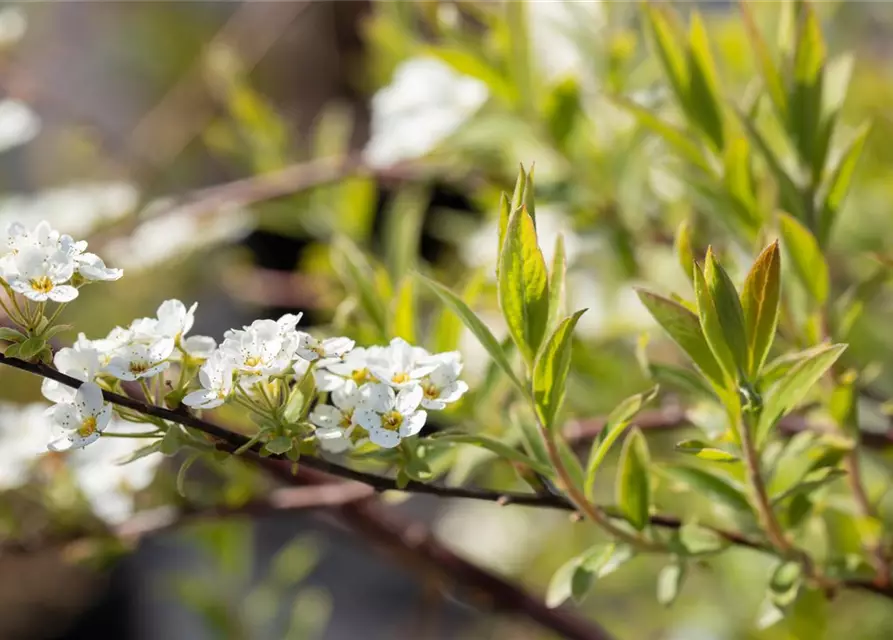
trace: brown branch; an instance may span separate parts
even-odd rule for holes
[[[313,470],[369,486],[376,491],[403,491],[408,493],[435,495],[442,498],[455,498],[472,499],[492,502],[502,505],[510,504],[575,511],[575,507],[562,496],[507,492],[457,487],[445,487],[411,481],[404,487],[398,487],[394,479],[362,472],[312,456],[305,456],[300,459],[300,468]],[[231,452],[245,445],[250,440],[245,436],[196,417],[182,409],[175,411],[146,404],[132,398],[108,391],[102,391],[107,401],[142,413],[193,428],[216,439],[218,448]],[[73,388],[77,388],[84,383],[43,364],[28,362],[0,355],[0,365],[5,365],[43,377],[52,379]],[[731,544],[770,553],[769,547],[762,542],[735,531],[712,528],[714,532]],[[842,582],[843,586],[872,592],[893,599],[893,587],[880,587],[870,581],[853,579]],[[676,529],[684,525],[682,519],[672,516],[652,515],[649,522],[653,526]],[[290,467],[292,463],[285,456],[270,455],[260,461],[279,461]],[[259,455],[261,445],[256,444],[247,450],[255,456]],[[604,509],[607,514],[615,518],[618,514],[610,509]]]

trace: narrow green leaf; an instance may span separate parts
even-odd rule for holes
[[[691,238],[691,226],[688,220],[684,220],[678,227],[674,239],[674,249],[683,272],[690,281],[692,281],[692,268],[695,262]]]
[[[501,255],[504,242],[505,234],[512,211],[511,207],[511,203],[508,196],[505,192],[500,193],[499,210],[499,222],[498,249],[497,256]],[[497,258],[497,278],[498,276],[499,262]]]
[[[725,386],[723,373],[703,335],[698,316],[676,302],[643,289],[637,289],[639,298],[657,322],[682,349],[687,353],[694,363],[714,385],[721,388]]]
[[[201,454],[199,453],[194,453],[187,457],[180,467],[176,479],[176,488],[178,495],[185,498],[186,496],[185,484],[188,471],[191,467],[198,459]]]
[[[649,522],[650,501],[651,497],[649,471],[650,460],[647,443],[641,431],[633,428],[626,437],[621,454],[617,475],[616,496],[617,503],[626,520],[637,530],[643,530]]]
[[[525,202],[527,186],[527,173],[523,165],[519,165],[519,174],[516,182],[511,201],[511,209],[509,213],[509,220],[514,213],[522,208]],[[508,220],[506,223],[506,231],[508,224]]]
[[[547,324],[547,330],[552,331],[560,318],[564,316],[565,294],[565,287],[567,264],[563,234],[558,234],[555,244],[549,282],[549,314]]]
[[[782,207],[791,212],[801,220],[805,217],[804,204],[800,190],[795,181],[787,172],[779,159],[749,117],[738,111],[739,119],[751,141],[759,151],[768,166],[779,189],[779,196]]]
[[[653,381],[662,386],[666,386],[697,395],[712,399],[717,398],[715,393],[701,375],[694,371],[687,369],[670,365],[651,363],[648,367],[648,372]]]
[[[821,305],[827,300],[830,286],[828,268],[820,248],[815,238],[807,228],[792,216],[785,214],[779,214],[780,232],[786,249],[790,257],[795,273],[816,304]]]
[[[527,173],[526,184],[524,194],[524,205],[533,223],[535,229],[536,224],[535,201],[535,188],[534,179],[535,165],[532,163],[530,169]]]
[[[695,522],[686,522],[679,530],[678,540],[688,555],[699,555],[715,553],[727,547],[728,543],[715,531],[699,525]]]
[[[372,276],[374,269],[357,246],[345,238],[341,238],[337,241],[335,250],[333,254],[333,264],[338,271],[347,288],[356,296],[361,306],[378,331],[382,339],[387,338],[387,312],[382,298],[377,291]]]
[[[571,339],[572,333],[580,317],[587,310],[583,309],[562,320],[551,335],[537,358],[533,369],[532,384],[537,413],[544,427],[548,429],[555,429],[555,419],[564,400],[566,381],[569,372],[571,359]]]
[[[732,204],[732,210],[745,228],[755,232],[759,230],[762,220],[756,198],[752,169],[752,154],[746,137],[737,136],[728,140],[723,157],[724,171],[724,185]]]
[[[801,14],[801,22],[795,50],[792,84],[790,88],[789,99],[788,126],[797,144],[798,151],[804,163],[811,165],[816,148],[822,112],[822,96],[826,50],[819,21],[809,4],[804,4]]]
[[[580,603],[591,590],[596,580],[607,576],[633,557],[633,551],[628,545],[608,544],[594,546],[578,556],[575,569],[571,577],[570,594],[576,603]]]
[[[705,27],[699,14],[696,10],[692,15],[688,43],[688,61],[689,79],[687,103],[693,120],[692,124],[700,128],[707,136],[716,151],[721,151],[725,146],[722,112],[716,71]]]
[[[455,312],[448,306],[444,306],[437,317],[433,330],[434,338],[434,352],[439,353],[457,350],[460,342],[462,323]],[[482,291],[485,281],[483,271],[477,271],[469,280],[464,289],[461,298],[468,307],[473,307]]]
[[[513,371],[510,363],[499,343],[487,327],[461,299],[444,286],[417,273],[418,278],[432,290],[459,318],[474,335],[491,356],[496,364],[501,368],[517,387],[523,391],[524,387]]]
[[[680,130],[673,125],[662,120],[647,109],[621,96],[612,96],[613,101],[619,106],[631,114],[641,126],[649,130],[660,137],[681,157],[710,176],[714,176],[715,172],[710,165],[700,147],[684,132]]]
[[[607,454],[618,438],[622,435],[632,419],[641,409],[657,395],[658,388],[657,387],[647,392],[633,395],[621,402],[609,415],[606,419],[605,426],[599,434],[593,441],[588,459],[584,485],[584,492],[588,499],[593,500],[594,496],[594,485],[597,472]]]
[[[676,451],[692,455],[701,459],[716,462],[736,462],[740,460],[736,455],[724,450],[717,448],[698,440],[686,440],[675,444]]]
[[[548,608],[556,608],[562,604],[572,596],[572,585],[573,579],[581,561],[579,557],[574,557],[563,564],[553,575],[546,590],[545,603]]]
[[[802,583],[802,565],[797,561],[791,560],[783,562],[776,567],[770,579],[769,587],[770,597],[773,603],[779,607],[785,607],[793,603],[796,598]]]
[[[722,369],[726,379],[734,381],[738,380],[738,367],[736,363],[736,359],[727,343],[722,321],[717,311],[716,306],[703,272],[696,264],[693,270],[695,283],[695,289],[700,325],[705,340],[716,361]],[[729,384],[721,384],[724,389]]]
[[[764,250],[753,264],[746,278],[741,296],[741,304],[743,309],[748,343],[748,362],[747,371],[750,379],[755,379],[759,374],[774,341],[780,308],[780,255],[777,240]]]
[[[757,28],[751,12],[750,5],[741,1],[740,6],[746,32],[758,61],[760,71],[766,90],[781,121],[785,122],[787,118],[787,98],[783,80],[780,72],[772,57],[771,53],[765,41]]]
[[[536,472],[548,476],[552,475],[551,467],[544,465],[523,453],[492,437],[476,434],[460,434],[444,433],[431,437],[440,442],[447,442],[459,444],[468,444],[484,448],[506,460],[526,465]]]
[[[415,302],[413,279],[407,276],[402,279],[393,306],[391,317],[391,334],[395,337],[400,337],[412,344],[416,343],[415,321],[416,317]]]
[[[677,561],[667,565],[659,572],[657,579],[657,599],[658,603],[664,606],[669,606],[677,599],[686,572],[683,564]]]
[[[865,125],[857,132],[842,151],[841,155],[825,186],[825,196],[820,215],[818,233],[820,243],[825,244],[828,240],[832,228],[839,214],[850,187],[854,173],[870,130],[869,126]]]
[[[730,277],[716,259],[712,249],[708,248],[705,264],[704,275],[719,321],[725,343],[732,354],[735,366],[735,372],[746,373],[748,364],[748,343],[745,329],[744,314],[738,293]]]
[[[643,10],[646,24],[654,47],[668,79],[680,105],[687,111],[689,96],[688,88],[689,84],[688,72],[684,55],[681,45],[682,37],[662,8],[647,3]]]
[[[847,475],[844,470],[832,467],[823,467],[809,472],[800,481],[779,494],[771,497],[771,501],[773,506],[777,505],[786,500],[798,496],[808,496],[818,489],[835,481]]]
[[[415,186],[401,188],[389,202],[384,213],[382,236],[384,247],[385,260],[391,280],[398,283],[409,271],[415,269],[424,218],[430,198],[427,187]]]
[[[737,512],[752,514],[750,506],[743,489],[727,478],[698,468],[681,465],[668,465],[661,468],[661,472],[673,481],[681,483],[705,497],[717,502],[721,503]]]
[[[564,438],[557,434],[556,436],[558,452],[562,463],[576,489],[581,490],[584,485],[584,471],[580,461],[573,449],[568,444]]]
[[[544,109],[544,117],[548,130],[558,149],[564,150],[577,123],[583,114],[581,93],[578,79],[568,76],[551,88],[546,97]]]
[[[500,258],[498,290],[500,305],[511,335],[528,365],[532,365],[545,335],[549,314],[548,276],[544,259],[538,244],[536,232],[532,218],[524,207],[511,213]]]
[[[542,433],[534,421],[521,418],[513,410],[510,414],[510,420],[516,427],[521,435],[524,447],[528,454],[538,462],[547,467],[551,467],[551,464]]]
[[[804,358],[791,368],[768,393],[764,400],[764,405],[757,428],[757,443],[761,442],[778,420],[796,407],[815,384],[834,363],[846,348],[844,344],[822,345],[811,350],[811,355]]]

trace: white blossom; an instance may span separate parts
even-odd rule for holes
[[[381,359],[369,360],[368,369],[377,380],[396,389],[401,389],[418,384],[420,379],[429,374],[437,367],[438,363],[432,360],[428,352],[419,347],[414,347],[401,338],[394,338],[386,349],[381,354]]]
[[[46,405],[42,403],[21,405],[2,402],[0,406],[0,489],[15,488],[25,483],[28,478],[28,471],[34,462],[46,451],[47,439],[50,432],[46,416]]]
[[[202,389],[190,393],[184,397],[183,403],[188,406],[200,409],[209,409],[222,405],[233,389],[233,365],[226,357],[224,353],[218,351],[212,354],[202,366],[199,371],[199,379]]]
[[[84,253],[75,257],[76,268],[78,273],[84,278],[89,281],[114,281],[120,279],[123,274],[123,269],[107,267],[102,259],[94,253]]]
[[[376,380],[369,369],[370,363],[376,363],[382,366],[386,366],[385,348],[376,346],[367,348],[361,347],[355,348],[347,353],[342,360],[334,361],[324,361],[320,363],[319,368],[314,371],[314,375],[317,388],[321,391],[334,391],[342,387],[349,380],[359,385]]]
[[[104,401],[101,388],[93,382],[84,382],[75,395],[74,402],[57,404],[47,410],[53,427],[62,433],[50,442],[49,450],[60,451],[72,448],[83,448],[98,439],[107,426],[112,416],[112,406]]]
[[[423,397],[421,404],[425,409],[434,410],[440,410],[445,409],[447,405],[460,399],[468,389],[468,385],[457,378],[462,370],[461,356],[458,351],[435,355],[432,360],[438,362],[437,366],[432,372],[422,379],[420,384],[423,392]]]
[[[170,364],[167,360],[172,354],[174,346],[173,338],[161,338],[150,344],[130,344],[116,350],[105,369],[107,373],[120,380],[129,381],[151,377],[167,369]]]
[[[2,99],[0,103],[0,152],[26,143],[33,139],[39,132],[41,127],[41,120],[28,105],[20,101],[12,99]]]
[[[172,338],[178,340],[188,333],[194,323],[194,316],[197,306],[197,302],[188,308],[179,300],[171,299],[163,302],[158,308],[156,313],[157,321],[156,331],[159,336]]]
[[[335,337],[318,340],[312,336],[304,332],[299,332],[299,342],[297,348],[297,355],[306,360],[311,362],[320,359],[330,359],[341,360],[347,352],[354,348],[355,341],[345,337]]]
[[[309,421],[316,426],[315,435],[321,447],[331,453],[340,453],[367,439],[368,433],[354,421],[354,415],[358,406],[364,401],[357,384],[350,380],[331,394],[332,405],[319,404],[309,414]]]
[[[67,284],[74,272],[74,261],[60,250],[49,252],[36,247],[29,247],[16,254],[12,261],[13,272],[5,274],[6,279],[12,289],[33,301],[43,302],[49,300],[57,302],[69,302],[79,296],[76,288]]]
[[[83,382],[93,381],[101,369],[100,354],[96,349],[82,342],[76,342],[73,347],[64,347],[58,350],[54,357],[54,364],[57,370],[64,374],[75,378]],[[42,395],[53,403],[72,403],[75,395],[75,390],[68,386],[48,378],[43,378],[41,388]]]
[[[367,431],[371,442],[385,448],[394,448],[400,443],[401,439],[418,434],[424,425],[427,417],[426,411],[419,409],[423,394],[421,387],[417,385],[401,389],[398,393],[392,388],[382,384],[368,384],[363,387],[364,399],[362,406],[356,409],[354,419],[356,423]]]
[[[185,338],[181,345],[184,350],[191,358],[203,360],[207,359],[216,351],[217,345],[216,341],[212,338],[207,336],[196,335]]]
[[[265,376],[282,373],[290,366],[293,355],[283,348],[289,342],[281,333],[279,324],[272,320],[257,320],[251,325],[240,330],[231,330],[226,333],[220,349],[240,373],[251,376]]]

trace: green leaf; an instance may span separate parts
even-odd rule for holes
[[[402,187],[387,204],[384,214],[382,237],[386,264],[392,281],[397,282],[411,270],[415,269],[424,218],[430,198],[427,187],[416,185]]]
[[[290,424],[295,424],[300,420],[305,401],[304,393],[297,384],[290,392],[282,413],[283,420]]]
[[[712,399],[716,399],[716,394],[702,377],[692,370],[668,365],[651,363],[647,366],[649,374],[654,381],[662,386],[666,386]]]
[[[738,136],[728,140],[723,158],[724,166],[724,185],[732,204],[732,211],[747,230],[754,232],[759,231],[762,221],[756,197],[752,169],[752,154],[746,138]]]
[[[553,575],[546,590],[545,603],[548,608],[555,608],[559,606],[572,596],[574,583],[574,577],[582,559],[578,556],[572,558],[563,564]],[[577,584],[578,592],[582,585]]]
[[[555,429],[555,421],[564,399],[567,379],[569,373],[571,360],[571,340],[573,331],[579,319],[586,312],[585,308],[562,320],[551,335],[537,358],[533,369],[532,388],[538,417],[546,429]]]
[[[440,442],[449,442],[459,444],[468,444],[484,448],[509,461],[526,465],[536,472],[548,476],[552,476],[552,470],[550,466],[541,463],[521,452],[491,437],[482,435],[443,433],[431,437]]]
[[[650,460],[647,443],[641,431],[635,428],[630,431],[625,440],[620,459],[617,477],[616,496],[617,503],[626,520],[637,530],[643,530],[649,521],[650,499],[650,480],[648,471]]]
[[[848,192],[867,137],[870,131],[870,127],[866,125],[859,129],[843,150],[839,159],[825,185],[825,194],[819,220],[818,230],[819,242],[823,245],[827,242],[832,228],[838,216]]]
[[[394,304],[392,315],[392,321],[391,334],[396,337],[400,337],[412,344],[416,344],[415,320],[416,312],[412,278],[408,277],[404,277],[400,284]]]
[[[612,100],[620,107],[630,113],[640,125],[658,136],[681,157],[710,176],[714,176],[715,172],[710,165],[700,147],[684,132],[680,130],[673,125],[662,120],[649,110],[624,97],[618,96],[612,96]]]
[[[746,114],[738,112],[739,118],[749,138],[763,157],[778,186],[780,201],[783,207],[802,220],[805,216],[804,204],[800,190],[793,178],[788,174],[780,160],[751,120]]]
[[[704,271],[705,280],[717,314],[724,340],[733,356],[735,368],[735,373],[746,373],[748,362],[748,343],[745,328],[744,314],[738,293],[730,277],[716,259],[712,249],[708,247]],[[710,344],[709,334],[705,328],[705,333]],[[702,319],[702,328],[705,326]]]
[[[729,479],[699,468],[682,465],[668,465],[661,468],[661,472],[672,480],[685,485],[705,497],[717,502],[721,503],[737,512],[752,514],[751,508],[743,490]]]
[[[549,312],[547,324],[547,330],[553,330],[559,319],[564,315],[565,295],[565,285],[567,264],[563,234],[558,234],[555,244],[549,282]]]
[[[710,49],[706,30],[699,14],[695,10],[692,14],[688,43],[688,58],[689,80],[687,104],[692,117],[692,123],[703,131],[711,142],[715,150],[720,151],[724,148],[724,140],[723,119],[715,66]]]
[[[789,95],[788,127],[792,134],[803,162],[810,165],[815,153],[822,113],[822,97],[825,59],[826,53],[819,20],[810,6],[804,3],[801,13],[801,22],[794,57],[793,77]]]
[[[512,212],[507,229],[500,259],[498,290],[500,305],[511,335],[529,366],[533,364],[545,334],[549,315],[548,276],[544,259],[538,244],[533,220],[525,207]]]
[[[627,545],[611,543],[595,545],[564,563],[553,575],[548,587],[545,600],[548,607],[555,608],[571,597],[578,603],[582,601],[591,589],[595,581],[612,573],[634,556],[633,550]]]
[[[700,325],[705,341],[714,357],[721,367],[725,375],[723,379],[738,381],[738,367],[735,356],[727,343],[724,328],[714,300],[704,274],[700,267],[695,264],[694,271],[695,289]],[[725,388],[729,385],[725,383],[721,387]]]
[[[740,459],[735,455],[727,451],[717,448],[698,440],[686,440],[675,444],[676,451],[692,455],[701,459],[716,462],[736,462]]]
[[[799,496],[807,496],[818,489],[835,481],[847,475],[844,470],[832,467],[822,467],[806,474],[798,483],[779,494],[772,497],[771,501],[774,507],[787,499]]]
[[[7,327],[0,327],[0,340],[15,343],[24,341],[28,339],[28,336],[21,332],[15,329]]]
[[[457,350],[460,342],[462,324],[456,313],[451,310],[448,306],[444,306],[437,318],[434,328],[434,352],[439,353]],[[483,272],[477,271],[467,283],[462,294],[462,299],[469,308],[475,304],[483,288],[485,281]]]
[[[693,313],[681,305],[669,299],[643,289],[637,289],[639,298],[657,322],[682,349],[687,353],[694,363],[714,385],[721,388],[725,386],[723,373],[703,335],[698,317]]]
[[[525,203],[527,187],[527,173],[522,165],[520,165],[518,178],[516,180],[511,202],[511,208],[506,224],[505,232],[507,232],[508,226],[512,215],[521,209]],[[502,252],[502,243],[500,246],[500,255]]]
[[[474,335],[491,356],[496,364],[500,367],[518,388],[524,391],[524,387],[513,371],[510,363],[499,343],[487,327],[461,299],[444,286],[419,274],[415,275],[434,292],[459,318]]]
[[[643,9],[645,20],[652,42],[665,73],[677,98],[684,111],[688,111],[689,87],[688,71],[683,51],[679,43],[682,37],[663,8],[658,7],[651,4],[646,4]]]
[[[556,434],[557,447],[560,459],[572,483],[577,490],[582,490],[584,483],[584,471],[577,455],[564,438]]]
[[[688,220],[684,220],[678,227],[674,239],[674,249],[683,272],[690,281],[692,280],[692,268],[695,262],[691,239],[691,226]]]
[[[767,92],[780,119],[784,122],[787,118],[787,98],[783,80],[780,72],[772,57],[771,53],[765,41],[757,28],[751,12],[750,7],[747,3],[742,2],[739,6],[744,20],[744,26],[758,62],[758,66]]]
[[[747,371],[750,379],[756,379],[760,372],[774,340],[780,310],[780,255],[777,241],[764,250],[753,264],[746,278],[741,296],[741,303],[743,310],[748,343],[748,362]]]
[[[285,454],[293,448],[294,442],[292,438],[285,436],[279,436],[272,439],[264,445],[265,449],[272,454],[280,455]]]
[[[17,345],[19,349],[17,356],[19,359],[26,360],[30,360],[42,351],[46,346],[46,342],[43,338],[31,337]]]
[[[827,299],[830,287],[828,268],[818,243],[810,231],[797,220],[788,214],[779,214],[779,220],[780,230],[785,247],[791,259],[794,270],[800,281],[817,305],[822,305]]]
[[[531,457],[544,466],[551,468],[551,464],[542,433],[533,420],[526,420],[518,416],[516,411],[510,412],[510,420],[516,427],[521,435],[523,443],[527,452]]]
[[[574,77],[566,77],[551,88],[546,97],[544,109],[544,118],[550,135],[559,149],[564,149],[570,135],[573,131],[583,112],[582,107],[581,94],[578,82]]]
[[[686,573],[684,565],[678,561],[667,565],[659,572],[657,579],[657,599],[658,603],[664,606],[669,606],[676,600]]]
[[[175,455],[187,442],[185,434],[182,427],[176,424],[171,424],[168,428],[161,440],[159,449],[163,455],[170,456]]]
[[[811,350],[811,353],[789,370],[769,392],[768,397],[764,398],[764,406],[757,429],[757,443],[762,442],[779,418],[793,410],[815,384],[834,363],[846,348],[844,344],[834,344],[830,345],[822,345]]]
[[[588,459],[584,485],[585,494],[589,500],[594,500],[594,486],[596,474],[608,452],[616,441],[622,435],[632,419],[641,409],[657,395],[658,388],[657,387],[647,392],[634,395],[621,402],[609,415],[606,419],[605,426],[593,442]]]
[[[769,586],[769,592],[772,602],[777,606],[783,608],[793,603],[797,596],[802,583],[802,567],[800,563],[793,560],[783,562],[776,567],[770,579]]]
[[[500,196],[499,207],[499,224],[498,247],[497,256],[501,255],[505,236],[512,210],[511,203],[507,194],[503,191]],[[497,257],[497,280],[499,271],[499,261]]]
[[[699,525],[695,522],[687,522],[678,530],[678,540],[687,554],[692,555],[701,555],[715,553],[727,547],[728,543],[715,531]]]
[[[357,246],[345,238],[340,238],[336,244],[336,249],[333,255],[333,265],[340,275],[348,289],[357,297],[360,305],[384,340],[388,337],[387,324],[387,314],[384,302],[375,285],[373,278],[374,269]]]
[[[527,174],[527,178],[524,193],[524,206],[529,214],[535,230],[536,224],[535,201],[535,190],[534,179],[535,165],[531,163],[531,167]]]
[[[187,457],[181,465],[176,478],[176,487],[178,495],[185,498],[186,496],[185,484],[188,471],[191,467],[199,458],[201,454],[197,452]]]

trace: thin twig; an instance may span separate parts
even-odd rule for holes
[[[362,472],[311,456],[303,456],[300,461],[300,466],[367,485],[378,491],[396,490],[409,493],[434,495],[444,498],[465,498],[492,502],[502,505],[511,504],[576,511],[575,507],[561,496],[506,492],[456,487],[445,487],[415,482],[410,482],[404,487],[398,487],[394,479]],[[160,407],[148,405],[129,397],[103,390],[106,401],[152,416],[193,428],[218,440],[217,447],[231,452],[245,445],[249,438],[194,416],[184,410],[174,411]],[[46,378],[52,379],[72,388],[79,388],[83,382],[40,363],[32,363],[0,355],[0,365],[5,365]],[[766,544],[738,532],[712,528],[714,532],[731,544],[762,551],[770,551]],[[879,586],[870,581],[862,580],[846,580],[841,584],[848,587],[872,592],[893,599],[893,588]],[[673,516],[651,515],[650,524],[654,526],[677,529],[684,525],[682,520]],[[262,460],[281,461],[290,467],[291,462],[283,456],[272,455]],[[257,455],[260,450],[260,445],[256,444],[247,451]],[[604,512],[613,517],[617,515],[606,508]]]

